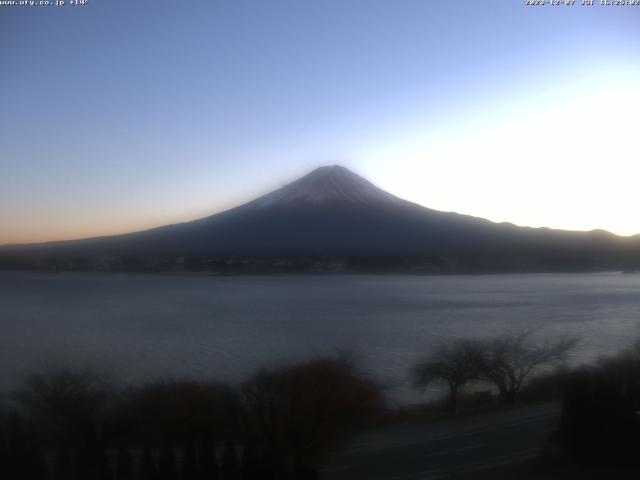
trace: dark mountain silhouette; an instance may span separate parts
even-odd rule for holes
[[[188,268],[217,270],[233,266],[251,270],[288,270],[323,269],[329,262],[350,270],[461,272],[637,269],[640,265],[640,240],[636,237],[619,237],[604,231],[578,232],[521,227],[458,214],[435,211],[401,199],[380,189],[361,177],[340,166],[321,167],[298,180],[241,206],[198,220],[130,234],[90,239],[0,248],[0,258],[5,266],[58,264],[90,268],[98,263],[125,269],[154,269],[175,268],[175,261]]]

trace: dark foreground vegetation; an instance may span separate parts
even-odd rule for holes
[[[324,454],[357,428],[380,407],[381,398],[378,387],[356,371],[352,364],[342,359],[319,359],[297,366],[260,371],[238,388],[233,389],[222,384],[191,381],[158,382],[135,388],[117,388],[108,376],[91,371],[60,371],[33,375],[5,401],[0,423],[0,478],[27,480],[53,479],[58,480],[170,480],[310,479],[317,478],[314,466]]]
[[[592,470],[605,469],[612,469],[637,471],[640,467],[640,341],[630,348],[616,355],[601,358],[596,366],[579,368],[568,376],[564,386],[562,414],[558,429],[549,445],[546,453],[551,460],[561,465],[576,464]]]
[[[238,386],[191,380],[159,381],[137,386],[119,386],[110,375],[91,369],[64,369],[33,374],[0,401],[0,478],[27,480],[302,480],[318,478],[317,468],[328,454],[362,428],[380,421],[422,420],[512,406],[517,403],[563,398],[560,424],[541,453],[545,466],[543,478],[585,478],[585,471],[596,469],[604,476],[613,471],[635,472],[640,463],[640,342],[618,355],[600,359],[597,365],[571,370],[560,365],[577,341],[571,338],[534,343],[530,331],[483,341],[456,340],[431,351],[412,371],[418,387],[438,381],[445,387],[445,397],[426,408],[436,415],[413,416],[386,410],[381,386],[359,371],[347,357],[322,358],[291,366],[261,370]]]

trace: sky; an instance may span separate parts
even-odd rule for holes
[[[554,6],[526,6],[521,0],[195,0],[188,2],[148,0],[89,0],[85,5],[0,7],[0,244],[78,238],[133,231],[202,217],[238,205],[325,164],[341,164],[396,195],[429,207],[523,225],[582,230],[601,228],[625,235],[640,233],[640,216],[636,212],[640,154],[638,150],[640,98],[640,6]]]

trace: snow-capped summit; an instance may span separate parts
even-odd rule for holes
[[[301,178],[283,187],[255,200],[250,204],[260,207],[285,206],[330,205],[340,204],[363,205],[374,205],[384,203],[401,201],[398,198],[382,190],[358,175],[339,165],[321,167]]]

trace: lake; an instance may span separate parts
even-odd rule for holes
[[[631,344],[640,332],[640,275],[616,273],[586,274],[541,274],[442,276],[347,275],[343,276],[239,276],[221,277],[119,274],[59,274],[0,272],[0,378],[3,385],[12,386],[25,372],[54,365],[89,364],[110,368],[132,381],[163,376],[185,376],[239,381],[261,366],[349,349],[358,356],[364,369],[387,383],[395,400],[408,402],[418,398],[409,386],[411,364],[440,342],[457,337],[482,337],[534,327],[540,338],[569,334],[582,337],[580,348],[573,354],[572,362],[584,362]]]

